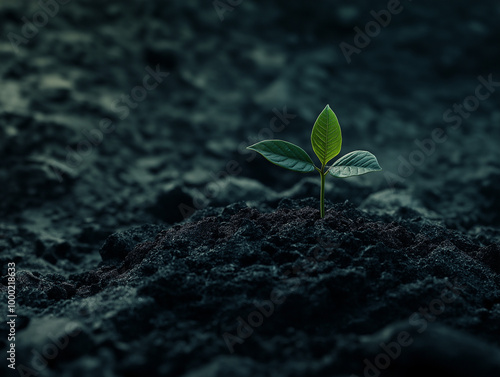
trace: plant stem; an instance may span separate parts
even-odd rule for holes
[[[320,203],[320,218],[324,218],[325,214],[324,193],[325,195],[325,178],[326,174],[324,174],[324,168],[323,166],[320,172],[321,180]]]

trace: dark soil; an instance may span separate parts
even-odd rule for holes
[[[354,43],[355,27],[363,28],[373,17],[370,12],[387,9],[387,1],[244,1],[219,17],[212,1],[72,1],[62,6],[34,36],[14,47],[11,33],[23,35],[23,17],[31,21],[40,8],[38,1],[3,1],[0,6],[0,213],[1,306],[7,315],[8,263],[16,263],[16,370],[4,358],[0,375],[48,377],[180,376],[187,377],[251,376],[406,377],[419,376],[500,377],[500,181],[499,120],[500,5],[491,1],[401,1],[403,9],[348,64],[339,47],[342,42]],[[311,154],[310,131],[316,117],[328,102],[338,116],[343,132],[342,154],[363,148],[377,155],[383,172],[345,180],[329,178],[326,185],[327,209],[325,218],[319,219],[319,177],[286,171],[249,152],[245,147],[267,137],[295,142]],[[470,109],[481,83],[483,97],[476,109],[451,123],[445,115],[458,104]],[[0,349],[9,355],[9,317],[0,323]],[[436,129],[444,131],[447,141],[428,145]],[[488,89],[482,83],[490,76],[495,84]]]

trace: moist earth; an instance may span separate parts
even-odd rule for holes
[[[16,265],[16,368],[13,372],[4,357],[1,374],[31,376],[338,376],[500,376],[500,241],[499,62],[500,5],[490,1],[439,3],[426,0],[400,2],[402,8],[362,48],[356,34],[388,9],[388,1],[325,1],[311,3],[291,0],[226,2],[222,14],[219,2],[60,1],[43,11],[38,1],[3,1],[0,5],[0,218],[1,301],[7,309],[8,263]],[[344,180],[328,177],[326,187],[327,209],[325,218],[319,219],[319,177],[282,170],[244,147],[263,139],[282,139],[298,144],[311,154],[310,133],[314,120],[327,103],[337,113],[343,134],[342,155],[354,150],[368,150],[377,156],[383,172]],[[7,355],[8,317],[1,324],[0,349]],[[29,33],[27,23],[44,23],[40,12],[50,12],[46,24]],[[342,42],[359,49],[347,57],[342,51]]]

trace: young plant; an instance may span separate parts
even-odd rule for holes
[[[325,184],[325,177],[329,174],[339,178],[345,178],[382,170],[375,156],[371,152],[358,150],[349,153],[335,161],[331,166],[326,165],[340,153],[342,141],[341,129],[337,117],[327,104],[313,125],[311,136],[311,142],[313,150],[321,164],[320,168],[315,165],[309,155],[301,148],[289,142],[278,140],[264,140],[246,148],[259,153],[272,163],[287,169],[304,173],[315,171],[319,172],[321,178],[320,199],[320,217],[323,218],[325,214],[324,202]]]

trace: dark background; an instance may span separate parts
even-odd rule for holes
[[[392,214],[402,207],[465,234],[498,243],[500,214],[499,184],[500,86],[493,87],[488,98],[477,102],[477,109],[451,121],[455,104],[462,104],[490,74],[494,82],[500,82],[500,4],[495,1],[401,1],[402,10],[347,62],[340,43],[355,45],[356,26],[363,30],[374,19],[370,12],[387,9],[387,1],[244,1],[217,11],[212,1],[72,1],[52,7],[45,26],[30,31],[27,22],[45,23],[38,1],[1,1],[0,11],[0,245],[2,266],[15,259],[19,269],[66,275],[94,268],[101,260],[99,249],[109,235],[144,223],[175,224],[197,209],[225,206],[238,201],[266,204],[271,211],[282,197],[299,199],[319,196],[319,177],[282,170],[244,148],[262,139],[275,138],[295,142],[311,154],[310,131],[317,116],[328,103],[338,117],[343,135],[342,155],[356,149],[367,149],[376,155],[384,171],[346,180],[327,179],[327,198],[333,203],[348,201],[375,214]],[[168,73],[153,91],[140,90],[148,68]],[[440,128],[447,140],[422,153],[415,140],[425,143]],[[273,119],[284,112],[290,114],[286,122]],[[105,134],[100,127],[107,119],[111,123]],[[135,96],[127,106],[125,96]]]
[[[335,201],[341,200],[334,187],[349,187],[347,199],[359,204],[377,191],[386,202],[401,201],[437,214],[452,226],[473,230],[476,225],[498,225],[498,199],[491,188],[498,183],[498,89],[457,127],[442,118],[445,112],[474,94],[480,76],[498,79],[499,47],[498,5],[492,1],[440,3],[421,1],[403,1],[389,23],[358,53],[351,54],[349,65],[339,48],[342,41],[354,46],[355,26],[363,30],[375,11],[387,10],[387,2],[305,2],[287,1],[257,2],[245,1],[218,14],[212,2],[113,2],[73,1],[65,5],[31,38],[13,48],[13,33],[23,38],[23,17],[31,21],[40,10],[36,2],[2,2],[1,94],[2,214],[7,223],[19,221],[22,225],[67,239],[85,229],[98,241],[120,227],[160,220],[173,222],[183,218],[177,207],[180,201],[193,208],[258,198],[287,190],[305,176],[273,167],[243,148],[263,138],[277,138],[295,142],[312,154],[309,137],[315,118],[328,102],[340,120],[344,138],[342,154],[357,149],[368,149],[377,156],[385,172],[345,181],[330,180],[328,197]],[[121,98],[144,80],[146,65],[170,74],[141,102],[131,99],[130,106]],[[435,128],[444,129],[448,140],[422,161],[416,156],[413,174],[403,162],[418,148],[413,140],[429,139]],[[233,182],[218,182],[212,192],[204,189],[233,160],[237,161]],[[98,130],[102,118],[114,120],[110,132],[89,146],[85,131]],[[187,197],[163,195],[175,184],[189,195],[201,197],[196,207]],[[278,120],[273,131],[270,121],[285,109],[290,116],[287,125]],[[380,194],[385,190],[396,187],[396,192]]]

